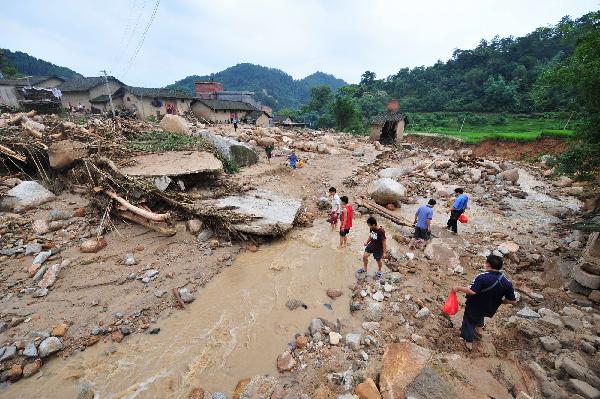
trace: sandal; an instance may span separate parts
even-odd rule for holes
[[[378,271],[377,271],[374,276],[375,279],[380,279],[382,276],[382,272]]]
[[[363,268],[361,268],[357,270],[357,274],[367,273],[365,272],[367,271]]]

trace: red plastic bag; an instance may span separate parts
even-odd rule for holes
[[[458,312],[458,308],[459,306],[457,296],[455,291],[450,291],[449,295],[445,303],[443,308],[443,312],[450,316],[454,315]]]
[[[457,220],[462,223],[464,224],[468,223],[468,218],[464,213],[462,214],[461,214]]]

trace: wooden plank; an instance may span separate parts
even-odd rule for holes
[[[387,209],[375,203],[370,201],[363,198],[356,199],[356,201],[359,206],[363,206],[370,210],[399,225],[410,227],[413,227],[413,223],[411,223],[405,219],[399,216],[392,213]]]

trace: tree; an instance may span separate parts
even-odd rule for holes
[[[361,76],[360,86],[361,85],[367,86],[367,87],[372,85],[376,78],[376,76],[375,72],[367,71],[365,71]]]
[[[491,77],[487,79],[483,86],[484,98],[488,110],[493,111],[503,111],[512,110],[516,108],[518,100],[517,93],[517,89],[515,85],[506,81],[502,76],[498,76],[494,77]]]
[[[356,133],[361,133],[364,131],[364,127],[361,121],[360,112],[355,100],[351,97],[346,95],[337,94],[333,106],[333,113],[337,129],[341,131],[348,131]]]

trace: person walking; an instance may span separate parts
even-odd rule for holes
[[[433,208],[436,204],[436,199],[430,199],[426,205],[422,205],[417,209],[413,223],[415,228],[413,237],[409,243],[409,248],[417,248],[422,249],[431,236],[431,226],[433,215]]]
[[[271,163],[272,153],[274,149],[274,145],[272,144],[270,144],[265,147],[265,150],[268,161],[268,163]]]
[[[503,264],[503,260],[500,256],[490,255],[486,258],[485,267],[486,272],[478,274],[469,287],[453,287],[451,291],[464,293],[467,297],[460,335],[464,341],[467,349],[472,351],[473,345],[473,339],[482,337],[485,317],[492,318],[501,304],[516,304],[516,299],[514,289],[512,283],[501,271]]]
[[[341,205],[340,228],[339,232],[340,238],[340,248],[346,247],[347,243],[347,236],[352,228],[353,208],[351,204],[349,204],[349,200],[347,196],[341,196]]]
[[[447,223],[447,228],[453,232],[453,234],[457,234],[457,226],[459,217],[463,214],[468,204],[468,196],[464,192],[463,188],[457,188],[454,190],[456,198],[450,209],[450,215],[449,219]]]
[[[335,187],[330,187],[328,191],[328,195],[331,201],[331,205],[330,216],[328,220],[331,226],[331,230],[336,230],[338,219],[340,215],[341,211],[341,200],[339,196]]]
[[[367,273],[368,260],[371,254],[372,254],[377,263],[378,269],[374,276],[374,279],[378,279],[382,277],[382,259],[387,256],[387,241],[384,229],[378,225],[376,219],[371,216],[366,220],[369,227],[369,237],[365,244],[365,248],[363,256],[363,267],[357,271],[358,274]]]

